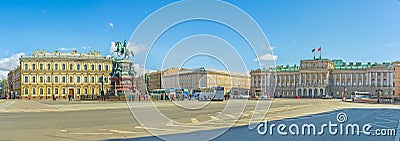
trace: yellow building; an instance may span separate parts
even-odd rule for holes
[[[21,56],[20,61],[20,67],[10,72],[11,76],[19,73],[20,78],[15,78],[10,81],[14,84],[12,88],[23,99],[52,99],[53,94],[59,99],[67,99],[68,95],[72,95],[74,99],[79,99],[85,97],[99,96],[102,90],[104,90],[106,94],[110,88],[109,75],[112,69],[112,57],[107,57],[101,56],[100,52],[90,52],[86,54],[79,53],[75,51],[67,53],[58,51],[49,53],[44,51],[34,51],[33,55],[25,56]],[[104,78],[104,83],[101,82],[102,78]],[[19,83],[21,86],[14,86]]]
[[[202,68],[190,69],[180,68],[182,69],[172,68],[163,71],[161,79],[162,88],[168,89],[169,88],[181,88],[191,90],[205,89],[209,89],[218,86],[224,86],[225,92],[229,92],[232,88],[236,88],[249,89],[250,87],[250,78],[248,74],[240,73],[234,73],[230,72],[211,69],[207,69],[203,67]]]

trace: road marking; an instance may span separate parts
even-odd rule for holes
[[[83,135],[110,135],[114,133],[68,133],[70,134]]]
[[[143,129],[143,127],[141,126],[137,126],[134,128],[139,129]]]
[[[136,132],[129,131],[115,130],[110,130],[108,131],[119,133],[125,134],[136,133]]]
[[[169,121],[171,122],[166,123],[166,126],[174,126],[173,122]]]
[[[227,116],[231,118],[236,118],[236,117],[230,114],[224,114]]]
[[[58,130],[61,132],[67,132],[67,130]]]
[[[208,116],[213,120],[219,120],[217,117],[213,116]]]
[[[196,124],[200,122],[195,118],[191,118],[191,122],[195,124]]]

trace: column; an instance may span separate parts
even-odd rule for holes
[[[254,76],[251,76],[251,87],[252,87],[256,86],[254,84]]]
[[[383,87],[383,80],[384,76],[383,78],[384,74],[383,72],[379,73],[382,74],[379,76],[381,76],[380,80],[381,79],[380,85],[381,83],[381,87]]]
[[[296,75],[294,73],[293,78],[294,88],[296,85]]]
[[[378,75],[377,77],[378,73],[376,71],[375,74],[375,84],[376,88],[378,85],[377,81],[378,83]]]
[[[342,86],[342,74],[339,74],[339,86]]]
[[[327,72],[326,77],[326,85],[329,85],[329,72]]]
[[[356,74],[356,85],[358,88],[359,84],[359,80],[357,79],[359,79],[358,75],[359,77],[359,74]]]
[[[315,82],[314,86],[317,86],[318,82],[318,75],[319,74],[315,73]]]
[[[284,86],[287,87],[287,76],[285,74],[284,79]]]
[[[372,72],[369,72],[368,76],[369,74],[368,79],[368,85],[371,86],[373,85],[371,85],[372,81]]]
[[[347,74],[345,74],[345,80],[344,83],[345,81],[345,86],[347,86]]]
[[[353,79],[353,74],[351,72],[350,74],[350,84],[351,82],[350,86],[353,86],[353,80],[352,77]]]
[[[299,84],[301,87],[302,83],[302,76],[300,72],[299,74]]]
[[[323,73],[320,73],[320,85],[323,85]]]
[[[363,88],[364,84],[364,73],[361,73],[361,85]]]

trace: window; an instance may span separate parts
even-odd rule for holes
[[[94,95],[95,91],[95,89],[93,87],[91,90],[91,94]]]
[[[57,63],[54,65],[54,69],[57,70],[59,69],[59,65]]]
[[[106,70],[107,72],[109,70],[109,66],[107,64],[105,68]]]
[[[36,90],[34,86],[32,89],[32,95],[36,95]]]
[[[74,77],[70,76],[69,81],[71,83],[73,83],[73,78]]]
[[[105,82],[108,83],[109,79],[108,77],[105,77]]]
[[[87,64],[84,65],[84,70],[86,71],[88,68]]]
[[[32,70],[35,70],[36,68],[36,64],[32,63]]]
[[[50,76],[47,76],[47,82],[50,83],[51,81],[51,80]]]
[[[36,81],[36,77],[34,76],[32,76],[32,82],[35,83]]]
[[[29,80],[28,76],[25,76],[24,81],[26,83],[30,82],[29,81]]]
[[[27,70],[28,70],[28,64],[24,64],[24,69]]]
[[[88,94],[88,89],[86,87],[84,90],[84,94]]]
[[[40,83],[43,83],[44,81],[44,80],[43,76],[40,76]]]
[[[58,81],[58,76],[55,76],[54,81],[54,82],[58,83],[59,79]]]
[[[51,89],[49,88],[47,88],[47,94],[50,95],[50,93]]]
[[[86,75],[84,78],[84,83],[88,83],[88,77]]]
[[[28,88],[24,88],[24,94],[27,95],[28,95],[29,91]]]
[[[99,64],[98,66],[98,70],[101,71],[102,69],[102,65]]]
[[[49,64],[47,64],[47,70],[50,70],[51,69],[51,65]]]
[[[81,81],[81,77],[79,76],[77,76],[77,83],[80,83]]]
[[[91,77],[91,83],[94,83],[95,79],[94,77]]]
[[[62,70],[65,70],[66,69],[66,65],[64,64],[62,64]]]
[[[91,67],[91,71],[92,69],[94,72],[95,68],[95,67],[92,63]]]
[[[62,89],[62,94],[66,94],[66,88],[64,86]]]
[[[77,94],[80,95],[80,88],[77,88]]]
[[[69,69],[72,70],[73,70],[73,66],[74,65],[70,64]]]
[[[43,70],[43,64],[40,64],[40,70]]]
[[[62,82],[65,83],[66,81],[66,77],[64,76],[62,76]]]
[[[44,92],[43,88],[40,88],[39,90],[41,96],[42,94],[43,96]]]
[[[54,89],[55,93],[55,94],[59,94],[58,91],[59,91],[57,87]]]
[[[80,64],[77,64],[76,70],[77,69],[79,72],[80,68]]]

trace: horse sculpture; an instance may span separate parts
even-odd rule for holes
[[[124,59],[129,59],[130,56],[134,57],[134,55],[133,51],[132,51],[127,48],[127,44],[126,40],[124,40],[124,44],[123,44],[120,42],[115,42],[115,45],[114,45],[117,49],[117,50],[113,52],[116,52],[118,56],[124,55],[123,58]]]

